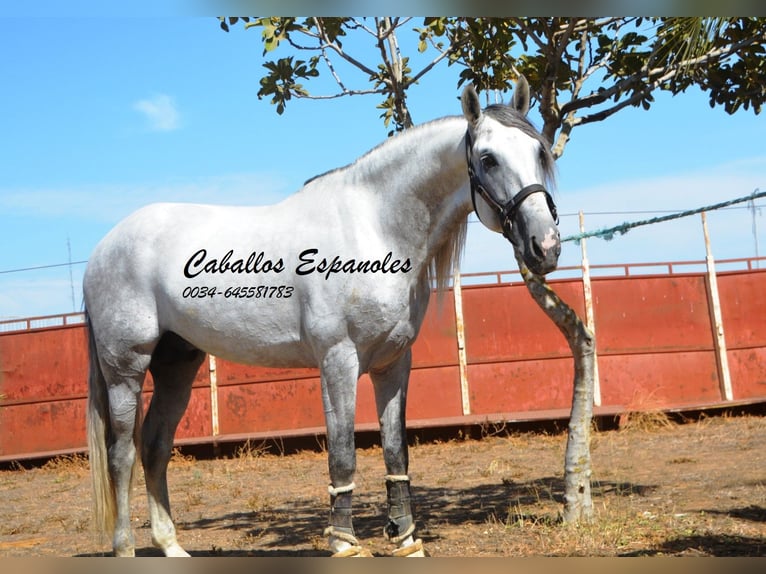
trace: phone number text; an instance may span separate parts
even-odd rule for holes
[[[262,286],[237,286],[224,289],[214,286],[188,286],[183,291],[181,296],[185,299],[195,299],[219,297],[227,299],[284,299],[292,297],[294,286],[279,285],[279,286]]]

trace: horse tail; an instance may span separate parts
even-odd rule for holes
[[[95,528],[101,537],[114,531],[116,516],[116,502],[115,491],[108,466],[107,446],[110,441],[111,427],[109,421],[109,409],[106,382],[100,364],[92,326],[86,310],[85,317],[88,340],[89,370],[88,380],[87,437],[91,475],[93,502],[93,519]]]

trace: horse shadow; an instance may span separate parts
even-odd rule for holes
[[[665,541],[656,547],[619,555],[626,557],[641,557],[667,555],[692,557],[696,556],[703,557],[766,557],[766,539],[758,537],[753,537],[725,534],[699,534],[679,537]]]
[[[565,500],[565,483],[562,477],[549,476],[527,481],[518,482],[504,478],[501,483],[479,485],[471,489],[427,488],[419,490],[420,505],[416,507],[418,519],[426,524],[446,524],[450,525],[473,524],[484,524],[490,521],[505,523],[522,520],[537,523],[555,524],[562,521],[561,513]],[[608,496],[647,496],[659,487],[652,485],[635,484],[627,482],[595,481],[590,485],[593,499]],[[540,513],[523,513],[522,508],[540,507]],[[427,534],[421,528],[420,533],[424,541],[428,541]],[[434,534],[433,538],[438,538],[438,534]]]
[[[504,522],[521,519],[554,523],[560,520],[550,507],[563,505],[565,485],[563,478],[550,476],[527,481],[517,482],[509,479],[475,486],[467,489],[444,486],[413,485],[413,502],[418,528],[418,535],[426,544],[439,540],[439,526],[475,525],[495,521]],[[329,510],[326,504],[307,498],[297,498],[287,506],[279,509],[238,511],[177,523],[179,531],[224,529],[238,531],[242,538],[251,542],[246,550],[212,547],[208,549],[187,549],[193,556],[310,557],[329,557],[330,551],[319,548],[323,542],[322,531],[326,527]],[[385,491],[357,492],[354,499],[355,532],[360,540],[382,539],[386,516]],[[651,485],[603,481],[592,483],[592,497],[646,495],[657,487]],[[137,556],[162,556],[160,551],[150,547],[136,549]],[[537,515],[520,513],[520,508],[539,505],[546,510]],[[317,548],[306,549],[307,541],[318,540]]]
[[[485,524],[488,520],[507,521],[518,520],[558,522],[559,518],[550,510],[553,505],[563,506],[565,485],[562,478],[550,476],[527,481],[518,482],[507,479],[466,489],[437,486],[417,486],[413,488],[413,500],[419,529],[418,534],[426,544],[439,540],[439,527],[467,524]],[[285,508],[275,510],[231,512],[178,524],[180,530],[203,530],[224,529],[240,531],[243,538],[253,540],[245,549],[203,548],[189,549],[190,555],[198,557],[328,557],[331,552],[321,548],[306,548],[308,540],[323,540],[322,531],[327,523],[328,507],[315,499],[298,498]],[[667,540],[652,548],[621,554],[634,557],[664,555],[699,556],[766,556],[766,539],[726,534],[696,534]],[[360,540],[381,539],[385,520],[385,493],[361,492],[355,497],[355,531]],[[608,496],[648,496],[658,486],[623,482],[594,481],[591,488],[593,499]],[[752,505],[727,511],[703,510],[710,514],[722,514],[743,520],[766,523],[766,508]],[[163,555],[156,548],[146,547],[136,549],[136,555],[150,557]],[[537,514],[521,514],[520,508],[537,506],[546,509]],[[260,538],[268,532],[269,542]]]
[[[712,509],[704,510],[705,513],[712,514],[726,515],[740,520],[744,520],[752,522],[761,522],[766,523],[766,508],[752,505],[742,508],[736,508],[725,511]]]
[[[747,557],[766,557],[766,538],[724,534],[697,534],[669,539],[654,548],[641,550],[623,555],[626,556],[650,556],[671,554],[680,556]],[[766,508],[754,505],[741,508],[734,508],[729,510],[707,509],[699,511],[713,515],[723,515],[745,521],[766,523]]]

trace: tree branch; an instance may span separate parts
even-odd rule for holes
[[[439,63],[453,54],[457,52],[462,45],[452,44],[448,50],[442,52],[433,60],[425,66],[408,81],[406,87],[416,83],[422,77]]]
[[[570,19],[568,24],[562,32],[554,32],[552,37],[556,40],[557,44],[556,51],[556,60],[560,61],[564,52],[565,52],[566,48],[579,20],[575,19]],[[561,34],[560,38],[556,37]]]
[[[626,100],[624,100],[612,107],[604,110],[583,116],[580,116],[576,125],[584,125],[604,120],[619,111],[629,106],[637,105],[645,95],[651,92],[651,90],[644,91],[638,92]]]
[[[333,94],[316,95],[312,94],[292,94],[296,99],[313,100],[328,100],[337,99],[346,96],[373,95],[385,94],[384,90],[380,89],[358,90],[345,89],[342,92]]]
[[[321,18],[315,16],[315,20],[320,38],[322,42],[321,48],[328,48],[335,52],[340,57],[368,75],[373,76],[377,73],[358,60],[346,53],[337,43],[330,41],[327,35]]]
[[[512,22],[522,30],[537,46],[539,50],[544,51],[546,46],[533,30],[528,26],[524,20],[524,18],[515,17],[511,18]]]
[[[631,86],[639,84],[667,70],[663,67],[649,69],[646,64],[641,70],[619,81],[609,88],[569,102],[563,105],[561,109],[562,114],[601,104],[612,98],[628,90]],[[735,53],[739,50],[764,39],[756,36],[744,39],[739,42],[711,51],[701,56],[685,60],[673,66],[671,70],[651,82],[651,89],[655,89],[664,82],[682,73],[685,68],[702,65],[717,59],[723,59]],[[616,111],[626,106],[620,106]],[[604,116],[608,117],[611,113]]]

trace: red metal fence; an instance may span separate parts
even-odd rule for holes
[[[598,358],[597,415],[641,410],[700,408],[711,406],[766,401],[766,293],[766,272],[753,268],[763,258],[722,261],[717,266],[737,266],[741,269],[715,274],[708,270],[683,272],[705,262],[592,267],[594,275],[550,280],[557,293],[584,318],[588,304],[592,306]],[[516,273],[464,275],[440,306],[433,301],[414,349],[407,416],[410,428],[568,417],[571,402],[573,366],[566,340],[533,301]],[[0,461],[79,451],[85,449],[85,409],[87,397],[86,335],[80,314],[0,323]],[[196,378],[190,405],[176,435],[179,443],[197,443],[271,437],[320,434],[324,431],[318,372],[312,369],[277,369],[240,365],[210,356]],[[366,375],[359,383],[357,429],[377,429],[372,386]],[[145,388],[145,402],[151,398],[151,379]],[[586,300],[586,278],[590,283],[591,301]]]

